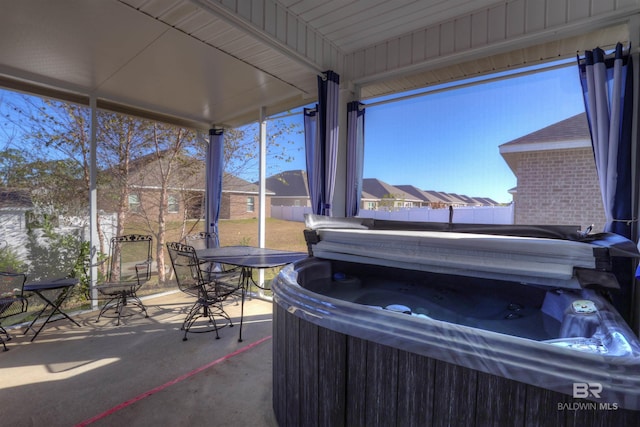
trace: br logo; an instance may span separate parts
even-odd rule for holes
[[[603,388],[600,383],[583,383],[579,382],[577,383],[573,383],[573,398],[586,398],[593,397],[599,399]]]

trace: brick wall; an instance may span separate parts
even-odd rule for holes
[[[588,148],[583,149],[561,150],[522,153],[519,157],[517,179],[517,193],[515,197],[515,223],[520,224],[579,224],[583,230],[594,223],[594,231],[601,231],[605,222],[604,213],[592,150]]]
[[[223,191],[220,210],[220,219],[248,219],[257,218],[259,214],[259,195],[251,195],[254,199],[254,212],[248,212],[247,195],[224,192]],[[141,196],[141,208],[140,212],[144,211],[147,216],[154,218],[158,215],[159,192],[148,189],[147,191],[135,192]],[[180,194],[173,194],[179,199],[180,207],[178,213],[167,213],[167,219],[173,221],[183,219],[184,200],[180,199]],[[270,197],[266,196],[266,217],[270,217],[271,214]],[[197,193],[195,197],[199,196]]]
[[[227,193],[223,193],[220,217],[222,219],[246,219],[257,218],[259,214],[259,197],[257,194],[253,195],[248,195]],[[271,208],[270,197],[266,196],[266,218],[271,216],[270,206]],[[248,208],[247,197],[253,197],[253,211],[249,211]]]

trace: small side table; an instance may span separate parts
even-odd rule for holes
[[[81,326],[59,308],[69,295],[71,290],[80,281],[75,278],[63,278],[61,279],[55,279],[26,283],[23,288],[25,292],[32,292],[38,296],[45,304],[44,308],[37,314],[35,318],[24,332],[25,336],[30,329],[34,329],[35,334],[30,340],[32,343],[46,324],[66,318],[78,326]],[[36,332],[33,327],[36,321],[45,315],[45,312],[50,309],[48,316]],[[52,319],[55,313],[62,315],[64,317]]]

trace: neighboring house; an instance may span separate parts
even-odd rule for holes
[[[173,164],[173,169],[168,187],[169,191],[166,209],[169,220],[195,219],[204,218],[205,188],[205,165],[203,161],[187,157],[182,157]],[[167,169],[167,158],[163,157],[159,158],[155,154],[135,160],[131,165],[129,204],[130,211],[154,217],[158,215],[162,175],[162,171]],[[257,217],[259,210],[259,186],[224,172],[223,179],[220,219],[245,219]],[[99,207],[106,211],[115,211],[113,201],[118,198],[108,197],[99,197]],[[267,191],[266,198],[266,216],[270,217],[270,198],[273,193]]]
[[[382,208],[421,207],[441,208],[451,206],[455,207],[468,206],[495,206],[500,204],[488,198],[462,196],[443,192],[422,190],[412,185],[391,185],[376,178],[365,178],[362,185],[361,208],[367,210],[376,210]],[[270,199],[273,206],[295,206],[310,207],[310,201],[308,190],[307,173],[302,170],[290,170],[272,176],[266,179],[266,186],[276,194]]]
[[[464,206],[460,200],[452,198],[451,196],[444,192],[440,192],[431,190],[425,190],[425,192],[429,197],[435,207],[446,207],[450,206],[455,207]]]
[[[259,209],[259,185],[242,179],[227,173],[225,173],[223,177],[222,202],[220,212],[220,219],[248,219],[257,217]],[[267,188],[265,192],[265,217],[271,217],[271,198],[275,193]]]
[[[362,192],[373,197],[372,198],[376,203],[376,210],[381,208],[388,209],[414,207],[418,207],[422,204],[420,199],[394,186],[375,178],[364,178],[362,184]],[[370,209],[367,207],[362,206],[364,209]]]
[[[490,198],[482,197],[473,197],[472,199],[476,202],[476,206],[498,206],[501,204]]]
[[[481,197],[471,197],[464,195],[459,195],[454,193],[450,193],[434,191],[421,190],[412,185],[395,185],[395,187],[417,198],[421,201],[419,206],[423,207],[440,208],[451,206],[453,207],[470,206],[497,206],[499,203],[489,198]]]
[[[266,187],[270,189],[274,194],[271,199],[271,204],[275,206],[293,206],[310,207],[311,205],[308,190],[308,184],[306,171],[300,170],[285,171],[267,178],[265,182]]]
[[[379,199],[363,190],[361,193],[361,202],[360,200],[361,205],[361,209],[370,210],[376,210],[378,206],[378,203]]]
[[[445,195],[451,199],[453,204],[458,204],[458,206],[475,206],[479,205],[477,201],[470,197],[465,195],[461,195],[456,193],[445,193]]]
[[[517,188],[510,190],[514,198],[516,224],[555,224],[580,225],[583,230],[594,223],[594,230],[602,230],[605,222],[604,212],[586,115],[582,113],[499,146],[500,153],[517,178]]]
[[[412,185],[396,185],[395,187],[421,201],[419,203],[417,206],[422,207],[441,207],[442,200],[434,195],[427,192],[416,187]]]

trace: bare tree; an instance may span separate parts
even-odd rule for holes
[[[100,121],[100,133],[101,137],[98,146],[98,156],[104,166],[102,183],[104,187],[101,197],[108,198],[115,210],[117,217],[116,234],[121,235],[125,233],[125,227],[129,213],[129,207],[131,187],[132,162],[143,157],[151,152],[152,146],[149,142],[149,134],[153,127],[152,123],[134,117],[111,113],[102,113]]]
[[[225,129],[224,145],[225,171],[231,174],[250,180],[251,175],[257,177],[259,154],[259,136],[257,123],[236,129]],[[273,120],[268,123],[267,142],[267,168],[292,161],[293,157],[298,154],[302,154],[301,147],[297,148],[298,152],[296,154],[294,136],[303,132],[300,126],[281,120]]]
[[[190,130],[154,123],[151,135],[151,142],[154,152],[148,157],[153,160],[153,167],[144,170],[139,174],[134,184],[144,187],[157,189],[149,194],[156,194],[155,204],[151,197],[146,197],[144,205],[139,214],[155,237],[156,245],[156,259],[159,283],[166,283],[165,250],[169,201],[170,196],[174,197],[171,193],[181,192],[185,182],[194,182],[187,179],[188,175],[192,175],[196,172],[190,163],[196,163],[187,156],[188,151],[193,151],[196,138],[196,132]],[[183,219],[183,229],[187,219],[186,215]]]

